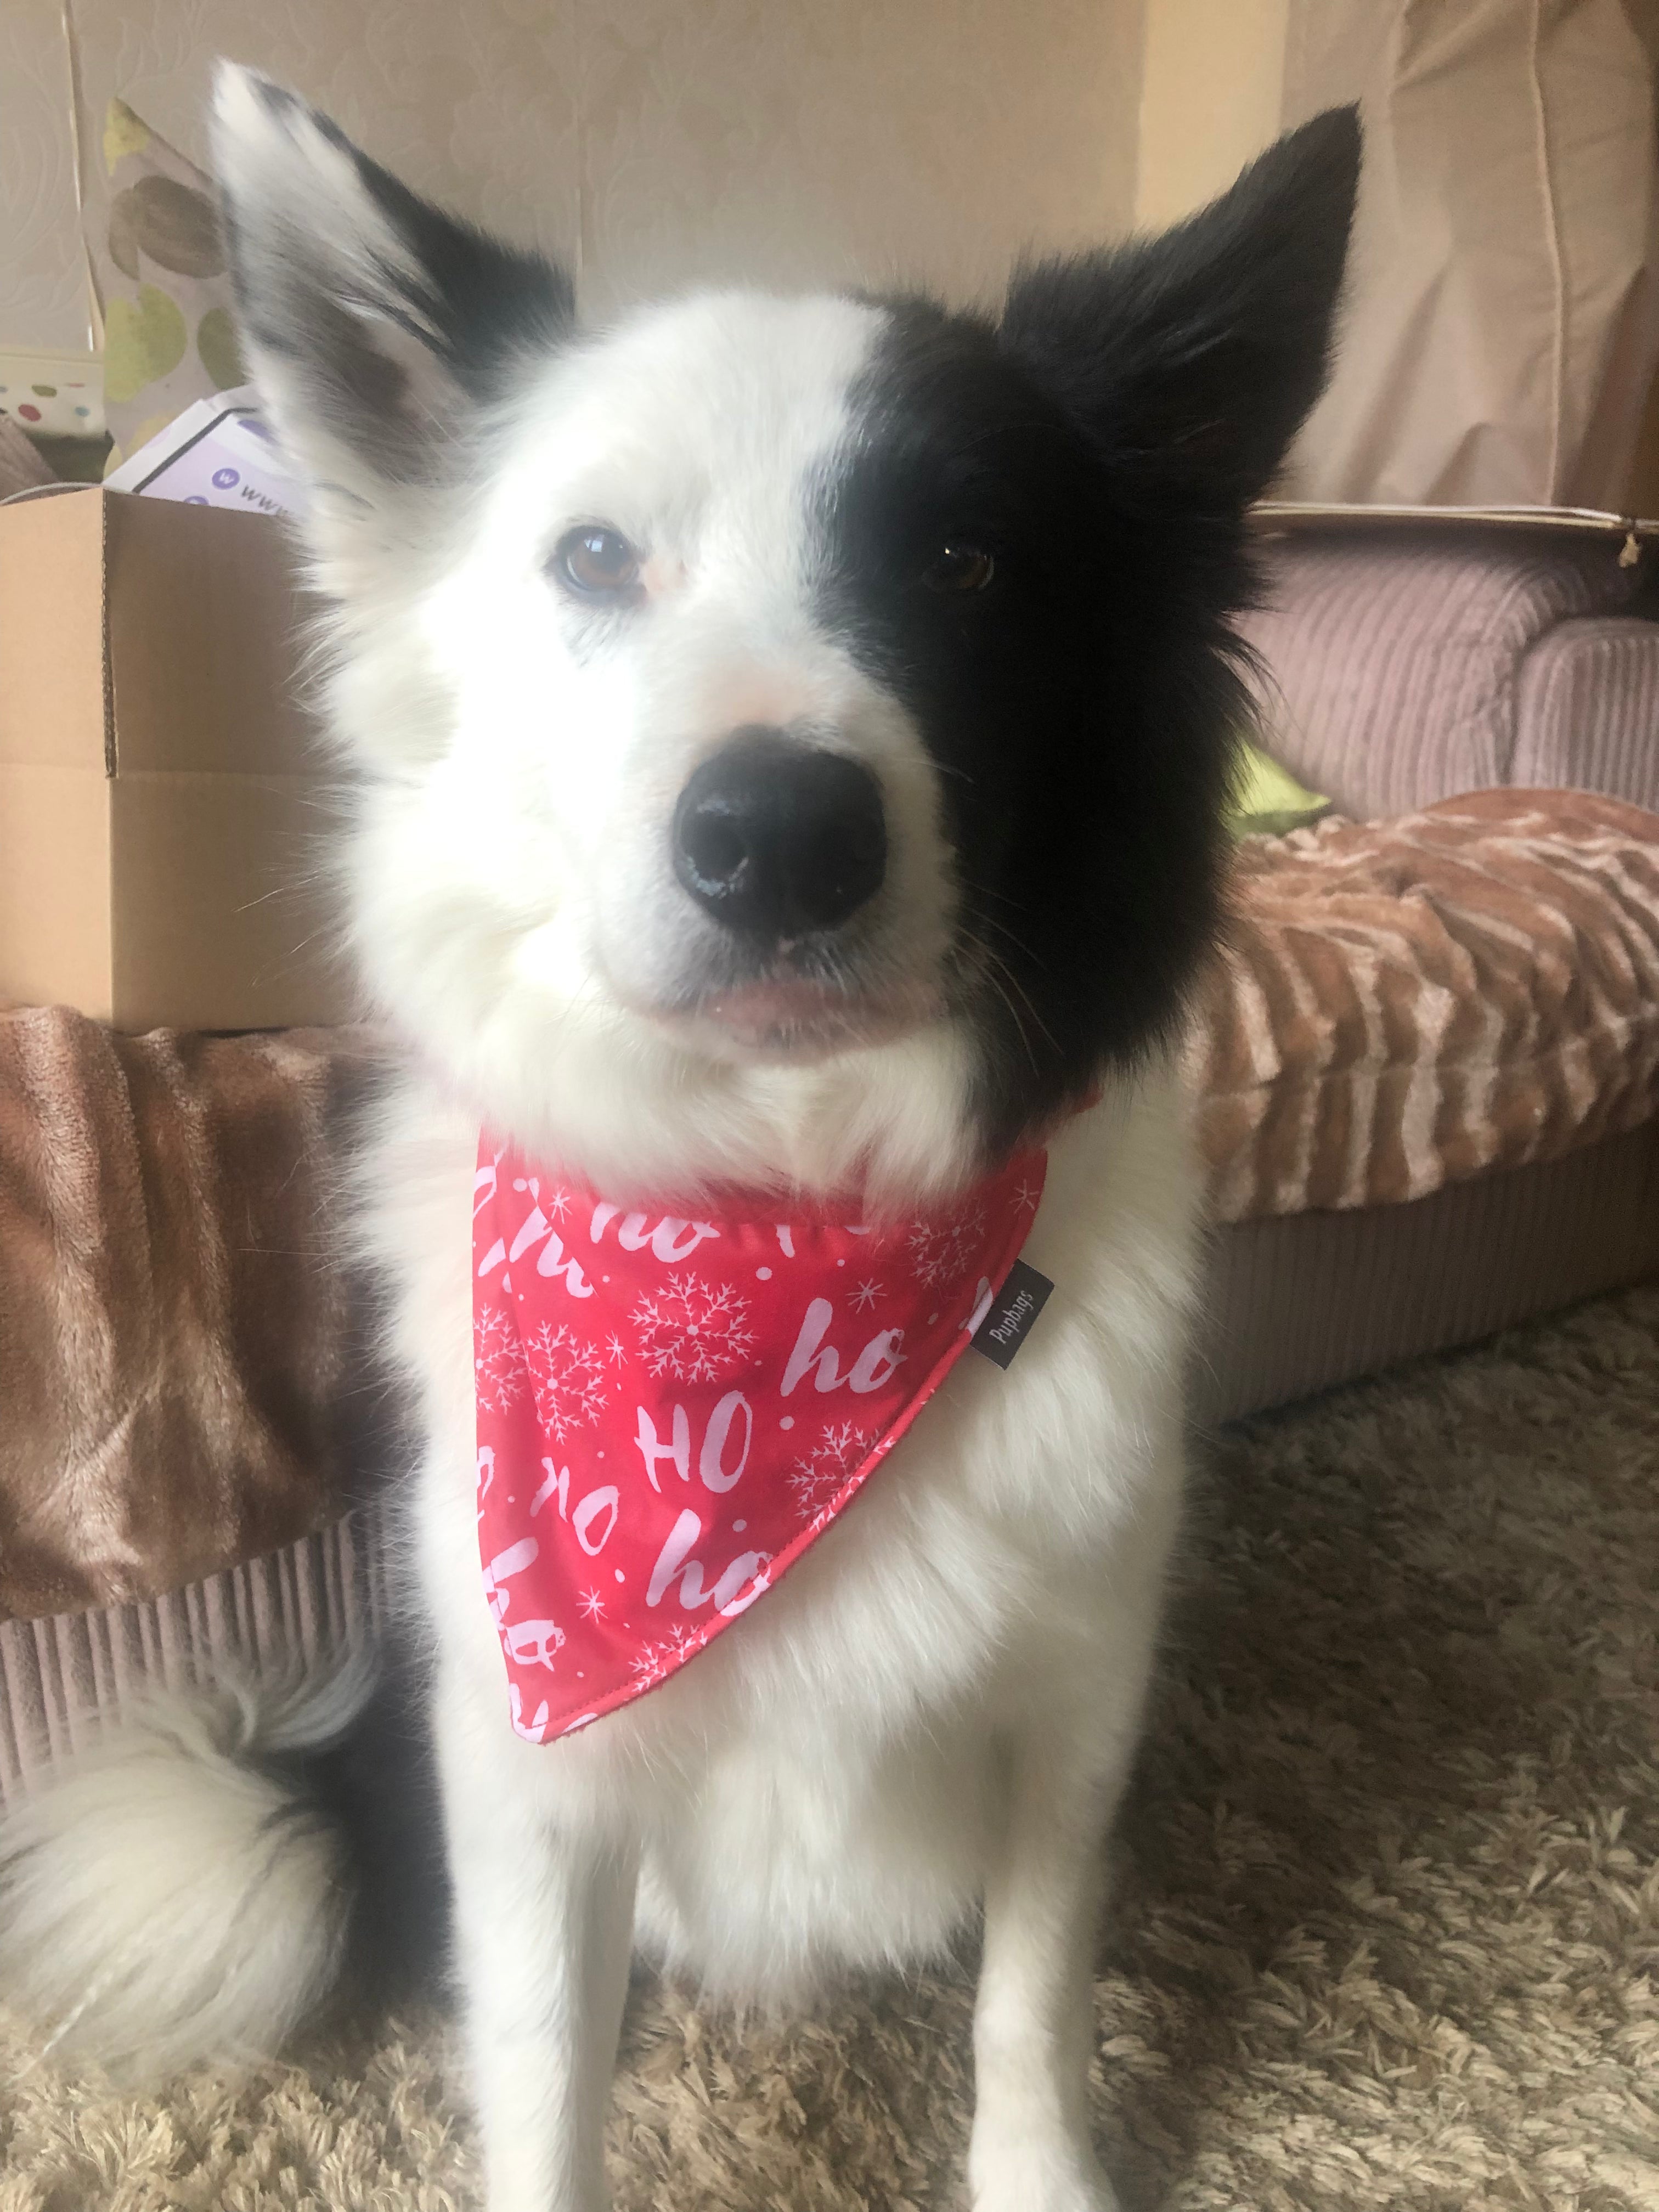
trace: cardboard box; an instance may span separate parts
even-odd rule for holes
[[[329,786],[295,691],[297,607],[289,556],[280,525],[261,515],[139,498],[88,486],[0,507],[0,1004],[68,1003],[125,1031],[161,1025],[234,1030],[343,1019],[348,996],[331,953],[331,917],[315,876],[319,840],[330,821]]]

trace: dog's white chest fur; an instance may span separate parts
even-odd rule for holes
[[[475,1127],[420,1087],[409,1088],[386,1117],[370,1187],[385,1193],[371,1234],[396,1283],[395,1346],[422,1394],[427,1436],[414,1514],[418,1577],[441,1656],[441,1698],[502,1790],[532,1801],[555,1827],[568,1816],[626,1822],[642,1838],[638,1929],[647,1948],[733,1996],[782,1996],[823,1966],[873,1964],[937,1948],[984,1889],[1001,1734],[1036,1711],[1063,1735],[1092,1706],[1131,1723],[1178,1501],[1177,1370],[1188,1300],[1192,1187],[1176,1099],[1162,1076],[1085,1115],[1059,1138],[1026,1256],[1057,1289],[1011,1369],[966,1359],[848,1514],[726,1636],[646,1698],[578,1736],[539,1747],[513,1735],[499,1649],[482,1592],[476,1531],[469,1252]]]

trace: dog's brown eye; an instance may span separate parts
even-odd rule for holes
[[[942,593],[962,595],[981,592],[990,582],[994,573],[994,562],[990,553],[968,544],[948,544],[925,573],[923,580],[931,589]]]
[[[567,533],[556,549],[554,568],[562,579],[576,592],[590,596],[616,595],[629,591],[640,580],[640,557],[622,534],[602,526],[586,524]]]

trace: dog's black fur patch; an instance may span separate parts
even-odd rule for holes
[[[962,893],[958,991],[982,1038],[980,1116],[989,1153],[1082,1100],[1104,1066],[1131,1061],[1173,1023],[1196,957],[1214,933],[1224,781],[1248,709],[1227,617],[1252,595],[1243,522],[1323,382],[1357,182],[1360,139],[1352,109],[1318,118],[1262,156],[1225,198],[1163,238],[1019,273],[1000,325],[911,299],[888,301],[889,336],[854,396],[856,423],[839,464],[812,491],[823,555],[823,614],[866,667],[906,703],[941,770]],[[930,589],[924,574],[947,543],[982,547],[996,564],[988,589],[962,595]]]

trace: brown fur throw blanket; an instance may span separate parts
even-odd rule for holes
[[[1333,819],[1283,839],[1248,838],[1236,857],[1227,941],[1204,978],[1185,1057],[1216,1217],[1224,1221],[1406,1202],[1480,1174],[1547,1162],[1646,1122],[1659,1109],[1659,817],[1624,801],[1577,792],[1496,789],[1444,800],[1418,813],[1368,823]]]
[[[0,1613],[38,1616],[176,1588],[303,1535],[337,1514],[368,1462],[379,1408],[362,1352],[361,1320],[331,1236],[330,1181],[346,1117],[370,1073],[372,1047],[358,1032],[302,1031],[236,1038],[114,1036],[72,1011],[45,1008],[0,1015]]]

